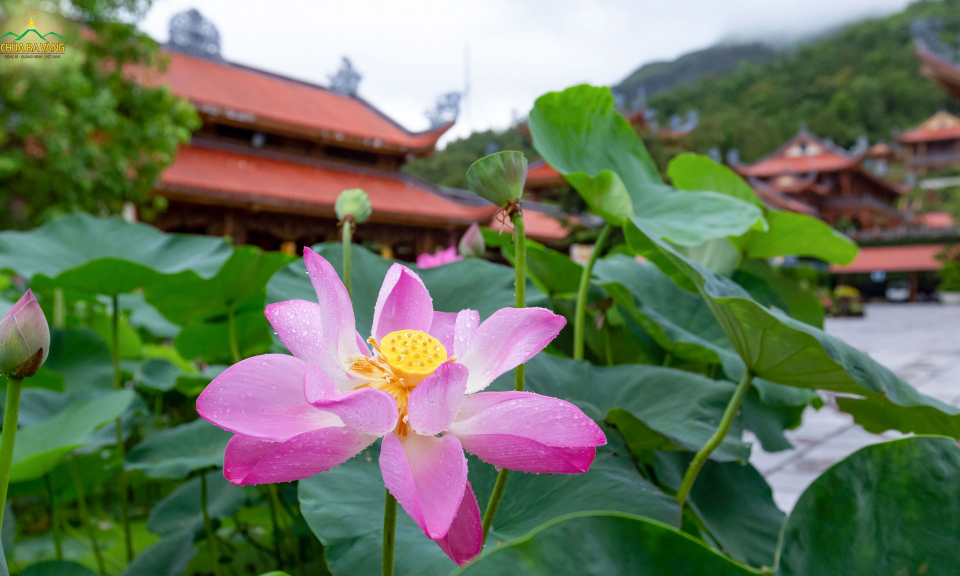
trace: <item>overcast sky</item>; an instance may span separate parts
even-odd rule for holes
[[[359,94],[411,130],[425,130],[429,124],[422,113],[444,92],[464,89],[467,59],[471,91],[451,136],[461,136],[479,129],[508,127],[514,115],[525,116],[539,94],[584,82],[600,85],[613,85],[643,63],[674,58],[684,53],[733,39],[788,39],[801,37],[865,17],[882,15],[902,9],[910,0],[677,0],[656,2],[620,0],[330,0],[279,2],[240,2],[236,0],[156,0],[141,27],[159,41],[167,41],[170,16],[193,6],[219,28],[223,56],[228,60],[325,85],[343,56],[348,56],[362,75]]]

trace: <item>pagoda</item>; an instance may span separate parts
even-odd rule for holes
[[[799,133],[771,154],[752,164],[742,164],[734,160],[730,166],[748,181],[764,202],[774,208],[798,212],[817,217],[832,225],[859,230],[900,226],[906,219],[895,205],[908,189],[884,179],[865,169],[863,164],[868,152],[866,145],[848,151],[827,140],[820,139],[802,128]]]
[[[170,24],[170,42],[163,47],[169,62],[163,73],[138,71],[141,83],[169,86],[173,93],[193,103],[203,123],[158,180],[154,194],[167,200],[167,208],[151,223],[164,230],[232,237],[233,242],[292,253],[302,246],[335,239],[340,235],[333,204],[344,189],[361,188],[368,194],[373,208],[371,218],[356,230],[355,241],[374,247],[384,256],[412,260],[419,254],[453,245],[472,222],[489,224],[495,220],[497,208],[475,197],[469,201],[400,170],[407,161],[432,155],[439,138],[453,125],[455,118],[424,132],[410,132],[357,95],[360,77],[345,58],[340,72],[325,87],[226,61],[220,56],[219,35],[215,27],[194,9],[175,15]],[[550,218],[527,233],[545,243],[562,239],[567,231]]]
[[[939,111],[916,128],[900,135],[897,140],[904,145],[905,151],[904,161],[908,170],[923,175],[930,171],[942,170],[960,164],[960,118],[945,111]]]

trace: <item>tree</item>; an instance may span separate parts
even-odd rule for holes
[[[178,144],[187,141],[192,131],[199,126],[199,118],[190,103],[174,96],[167,87],[151,87],[137,84],[135,70],[161,69],[165,62],[156,42],[135,27],[150,5],[149,0],[72,0],[60,4],[60,14],[34,12],[44,22],[36,24],[41,31],[53,30],[67,39],[65,52],[60,59],[0,59],[0,228],[27,228],[58,214],[79,210],[97,213],[117,214],[126,202],[134,202],[147,216],[158,207],[150,194],[162,170],[173,161]],[[26,7],[5,3],[0,28],[5,31],[21,28],[20,17]]]

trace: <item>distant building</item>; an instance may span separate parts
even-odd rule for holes
[[[142,83],[170,86],[173,93],[192,102],[204,122],[159,179],[155,193],[168,201],[168,207],[151,223],[164,230],[231,236],[234,242],[293,252],[297,247],[338,238],[339,232],[333,203],[344,189],[361,188],[369,195],[374,210],[368,222],[358,228],[355,241],[378,245],[383,255],[412,260],[419,254],[455,244],[460,235],[473,221],[488,225],[494,220],[498,209],[475,196],[469,200],[400,171],[406,161],[431,155],[439,138],[454,124],[452,120],[425,132],[411,133],[356,94],[360,78],[347,59],[339,72],[331,78],[331,89],[222,60],[219,53],[219,36],[214,27],[194,10],[176,15],[171,22],[171,42],[163,49],[170,63],[162,74],[140,72]],[[533,215],[527,234],[542,241],[557,241],[567,234],[557,222]]]
[[[900,135],[897,140],[905,146],[904,160],[907,170],[923,175],[930,171],[935,171],[954,166],[960,165],[960,118],[945,111],[939,111],[916,128]]]
[[[770,155],[752,164],[732,163],[731,167],[747,180],[766,204],[774,208],[793,211],[815,216],[835,226],[860,230],[901,226],[906,218],[895,206],[907,189],[884,179],[864,169],[863,163],[867,153],[865,146],[858,154],[811,135],[803,128],[798,134]]]

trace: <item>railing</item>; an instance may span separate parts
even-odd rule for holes
[[[908,164],[912,167],[917,167],[955,163],[960,163],[960,152],[943,152],[941,153],[929,153],[910,157]]]
[[[853,197],[844,197],[828,199],[823,202],[822,208],[853,208],[868,207],[898,219],[903,219],[905,215],[888,204],[870,196],[857,196]]]

